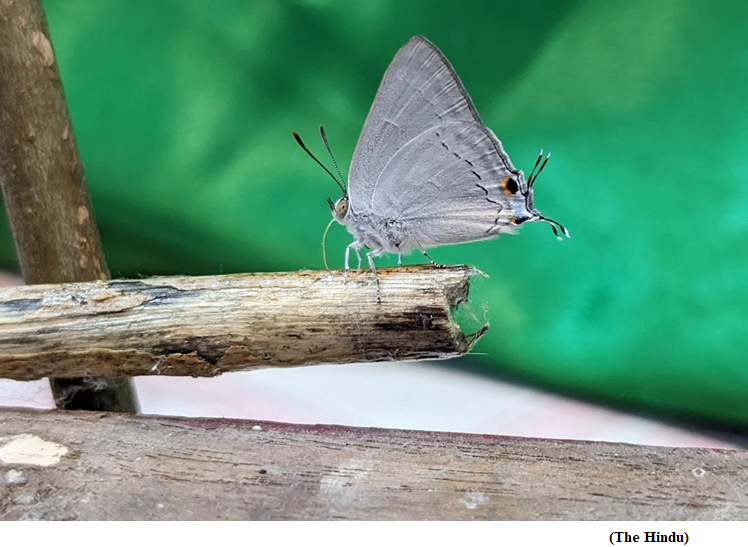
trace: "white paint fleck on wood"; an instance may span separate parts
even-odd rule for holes
[[[63,456],[69,452],[67,447],[57,443],[45,440],[35,435],[27,434],[21,434],[8,437],[0,437],[0,464],[9,465],[27,465],[44,467],[58,464]]]
[[[458,501],[463,505],[470,510],[476,509],[479,505],[483,505],[487,502],[487,498],[484,494],[476,492],[468,492]]]
[[[5,473],[3,478],[5,483],[10,486],[21,486],[26,484],[27,480],[25,475],[20,470],[14,469],[10,469]]]

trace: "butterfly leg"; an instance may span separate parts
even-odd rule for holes
[[[344,283],[348,280],[347,279],[349,268],[349,261],[350,249],[353,248],[357,254],[358,260],[358,267],[360,270],[361,264],[361,257],[359,249],[361,245],[359,241],[354,241],[346,247],[345,254],[345,260],[344,275],[343,279]]]
[[[427,253],[424,249],[421,248],[420,251],[433,267],[440,269],[445,267],[445,265],[436,263]]]
[[[398,266],[402,266],[402,254],[398,254]]]
[[[380,249],[376,249],[367,253],[367,258],[370,268],[374,275],[376,288],[376,294],[377,302],[380,303],[381,301],[380,283],[376,267],[373,259],[381,255],[383,251]]]

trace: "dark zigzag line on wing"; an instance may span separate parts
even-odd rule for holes
[[[497,212],[497,217],[495,221],[493,226],[485,232],[488,233],[497,226],[500,216],[500,214],[503,209],[503,205],[488,197],[489,193],[487,189],[483,186],[477,183],[476,182],[476,186],[482,189],[486,194],[485,198],[488,202],[499,206],[499,210]],[[442,140],[440,133],[437,131],[435,131],[436,136],[440,139],[442,146],[449,151],[450,149],[444,140]],[[461,158],[461,156],[452,150],[453,155],[459,159],[465,161],[471,168],[473,165],[469,160]],[[482,181],[482,177],[474,170],[471,170],[471,173],[475,175],[478,179]]]

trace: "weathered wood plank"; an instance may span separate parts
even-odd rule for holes
[[[56,61],[54,49],[41,0],[0,0],[0,184],[24,279],[28,284],[53,283],[107,279],[109,275],[87,189],[83,165],[80,159]],[[106,409],[135,412],[137,406],[133,392],[127,381],[108,382],[104,379],[96,379],[96,390],[91,390],[89,383],[70,378],[58,381],[53,378],[50,382],[58,404],[70,408]]]
[[[419,266],[380,270],[383,302],[377,304],[371,275],[366,271],[352,273],[344,285],[341,272],[311,272],[182,277],[0,288],[0,377],[21,380],[45,377],[168,375],[214,376],[224,372],[257,368],[327,363],[450,358],[466,353],[484,330],[465,336],[453,318],[451,309],[466,301],[472,268]]]
[[[494,436],[282,424],[228,420],[130,416],[107,413],[0,411],[0,518],[5,519],[543,519],[748,519],[748,451],[666,448],[616,444],[499,437]]]

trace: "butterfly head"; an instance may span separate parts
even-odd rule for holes
[[[328,198],[327,201],[332,213],[334,220],[343,225],[349,210],[349,199],[347,195],[344,195],[335,202],[332,201],[332,199]]]
[[[570,234],[566,228],[558,222],[542,215],[534,206],[534,184],[551,156],[549,152],[543,161],[543,151],[541,150],[535,165],[527,181],[524,181],[524,175],[520,176],[522,184],[519,185],[525,198],[524,211],[519,214],[512,219],[512,223],[518,225],[528,221],[540,221],[548,223],[551,227],[557,239],[561,240],[560,232],[568,238],[570,238]]]

